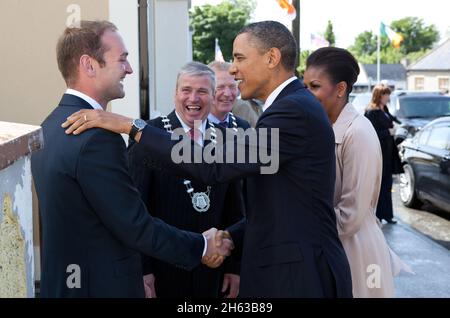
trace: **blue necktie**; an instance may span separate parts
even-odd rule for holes
[[[220,121],[222,122],[219,122],[219,125],[225,128],[228,128],[228,122],[224,121]]]

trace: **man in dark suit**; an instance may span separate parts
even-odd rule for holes
[[[212,227],[223,228],[230,226],[243,218],[242,185],[237,181],[211,186],[181,178],[161,168],[158,163],[144,147],[137,143],[130,142],[129,152],[130,172],[141,195],[143,200],[151,214],[178,228],[195,232],[202,232]],[[214,269],[203,266],[199,266],[192,271],[188,271],[150,257],[143,255],[144,263],[144,278],[147,297],[157,297],[161,298],[174,297],[180,298],[193,297],[198,298],[211,297],[218,298],[220,290],[227,291],[226,296],[232,298],[237,296],[239,289],[239,270],[240,264],[236,257],[232,256],[224,261],[224,266]],[[211,123],[207,119],[214,97],[214,72],[204,64],[196,62],[189,62],[178,73],[175,94],[175,109],[167,116],[159,117],[148,122],[152,126],[169,131],[175,130],[180,128],[185,130],[187,138],[197,119],[200,138],[198,142],[207,145],[212,141],[205,139],[206,129],[219,129],[219,127]],[[203,209],[196,206],[193,199],[196,194],[203,194],[209,203]],[[219,284],[223,280],[225,284]],[[195,111],[190,110],[195,107]]]
[[[238,88],[233,76],[229,72],[231,64],[226,62],[215,61],[207,65],[215,72],[216,82],[216,86],[215,90],[214,101],[212,104],[210,113],[208,116],[208,120],[225,128],[229,128],[234,129],[241,128],[245,130],[250,128],[250,124],[245,120],[235,115],[231,112],[235,104],[238,93]]]
[[[215,230],[206,231],[203,235],[179,230],[149,215],[127,171],[126,148],[121,136],[102,129],[94,129],[81,136],[66,135],[60,126],[70,114],[81,109],[105,109],[109,101],[124,97],[122,81],[132,70],[127,58],[127,51],[115,26],[108,22],[82,21],[80,28],[67,28],[59,40],[57,47],[58,66],[69,88],[57,107],[42,124],[44,134],[45,148],[32,156],[32,170],[39,200],[42,229],[42,258],[41,297],[144,297],[144,291],[140,256],[138,251],[166,261],[185,269],[192,269],[198,265],[203,254],[206,258],[215,254],[226,255],[231,242],[227,242],[218,249],[214,243]]]
[[[233,46],[234,61],[230,70],[238,82],[243,99],[255,98],[265,102],[256,130],[261,137],[267,128],[269,143],[260,143],[263,138],[252,144],[245,137],[234,140],[234,149],[240,144],[245,146],[246,153],[258,153],[263,148],[279,158],[279,165],[276,173],[264,175],[262,159],[255,163],[213,163],[209,164],[173,163],[170,151],[177,141],[170,141],[166,133],[149,126],[135,136],[135,140],[144,145],[153,156],[157,157],[173,170],[181,175],[207,183],[216,182],[220,183],[247,176],[248,204],[246,208],[246,219],[228,230],[237,246],[243,237],[240,296],[247,297],[352,297],[352,288],[350,270],[346,255],[338,237],[333,201],[335,174],[334,134],[324,111],[316,99],[294,75],[297,56],[297,46],[292,35],[286,27],[275,21],[264,21],[248,25],[241,30],[235,39]],[[74,123],[68,132],[75,131],[80,132],[92,127],[101,127],[118,132],[130,131],[129,119],[119,115],[96,111],[86,112],[82,111],[72,115],[66,125]],[[81,125],[77,121],[86,114],[93,117],[88,124]],[[226,153],[226,143],[222,153]]]

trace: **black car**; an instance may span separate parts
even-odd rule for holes
[[[396,96],[391,96],[391,101],[389,108],[391,114],[397,117],[401,124],[396,126],[395,140],[397,144],[409,136],[414,136],[414,134],[428,123],[437,118],[444,116],[450,116],[450,96],[443,95],[438,93],[401,92]]]
[[[404,205],[408,207],[419,207],[422,202],[426,201],[437,207],[450,213],[450,117],[444,117],[435,120],[429,123],[412,138],[407,138],[400,146],[400,156],[404,165],[404,174],[400,175],[400,198]]]

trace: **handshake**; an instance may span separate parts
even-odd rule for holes
[[[230,255],[232,249],[234,249],[234,245],[230,235],[227,231],[217,230],[216,228],[212,228],[202,233],[207,241],[207,249],[205,254],[202,258],[201,262],[211,268],[216,268],[220,266],[226,257]]]

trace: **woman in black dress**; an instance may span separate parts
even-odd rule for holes
[[[392,225],[397,222],[393,219],[393,212],[391,191],[393,181],[392,174],[402,173],[402,169],[399,156],[398,151],[389,129],[393,128],[393,121],[397,119],[391,115],[387,110],[387,106],[391,92],[388,86],[378,85],[373,89],[372,99],[366,110],[365,115],[371,122],[377,133],[381,145],[383,160],[383,166],[381,187],[376,214],[380,221],[384,220]]]

